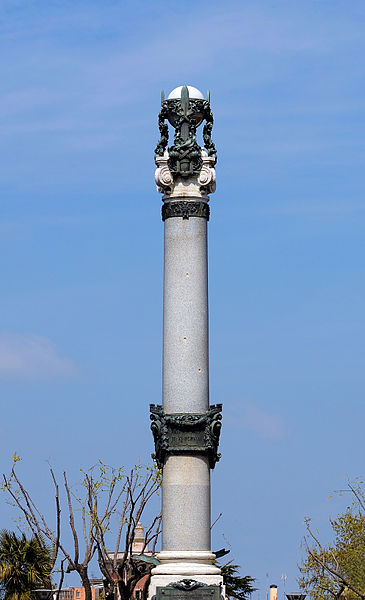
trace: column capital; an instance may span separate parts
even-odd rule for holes
[[[196,175],[192,175],[188,177],[174,177],[169,168],[169,154],[166,150],[163,156],[156,156],[156,160],[157,168],[155,172],[155,180],[158,192],[163,194],[163,201],[179,200],[183,198],[187,200],[196,198],[209,201],[208,195],[215,192],[216,186],[215,158],[208,155],[206,151],[201,148],[201,154],[202,166],[200,172]]]

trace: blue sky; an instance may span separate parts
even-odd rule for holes
[[[235,561],[258,580],[257,600],[264,600],[269,583],[276,583],[283,594],[281,575],[287,573],[286,591],[295,591],[304,516],[311,516],[326,539],[328,517],[345,506],[341,500],[327,498],[349,478],[363,475],[364,370],[364,240],[365,6],[362,0],[186,1],[2,0],[0,6],[0,130],[0,260],[1,270],[0,325],[1,470],[8,470],[14,450],[24,458],[18,470],[46,510],[50,500],[46,460],[77,481],[80,466],[89,466],[101,458],[105,463],[131,465],[139,457],[147,461],[152,449],[147,404],[161,400],[162,249],[161,200],[154,187],[153,149],[156,143],[160,94],[186,82],[211,93],[215,118],[214,137],[218,150],[217,191],[212,197],[209,230],[211,376],[211,403],[224,402],[223,456],[213,475],[213,517],[224,512],[214,531],[213,549],[230,544]],[[1,499],[1,526],[12,527],[14,512]]]

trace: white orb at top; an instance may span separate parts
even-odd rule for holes
[[[189,94],[189,98],[194,99],[204,99],[204,97],[202,93],[196,88],[192,86],[187,86]],[[169,95],[167,99],[180,99],[181,97],[181,93],[183,86],[179,86],[172,90]]]

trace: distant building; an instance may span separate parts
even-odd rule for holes
[[[132,545],[132,555],[136,554],[140,554],[142,553],[147,556],[151,556],[153,554],[149,550],[148,543],[145,548],[145,543],[144,526],[142,526],[141,522],[138,522],[137,527],[136,525],[134,539]],[[108,553],[109,560],[109,564],[111,564],[114,558],[114,553]],[[124,552],[117,553],[117,563],[119,558],[123,558]]]
[[[85,591],[84,587],[68,587],[60,590],[59,596],[59,600],[85,600]],[[99,600],[99,596],[103,597],[104,593],[103,580],[101,579],[90,579],[91,588],[92,596],[92,600]],[[54,594],[54,600],[56,600],[56,594]]]
[[[64,588],[59,591],[59,600],[74,600],[74,589],[76,588],[69,587],[68,588]],[[57,593],[54,593],[53,596],[54,600],[56,600],[57,596]]]

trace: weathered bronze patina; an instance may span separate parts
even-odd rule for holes
[[[162,207],[162,219],[164,222],[167,218],[174,217],[181,217],[184,219],[188,219],[191,217],[201,217],[209,220],[210,213],[210,209],[207,202],[199,201],[174,201],[172,202],[165,202]]]
[[[213,468],[220,458],[218,451],[222,414],[221,416],[222,404],[210,406],[208,411],[200,414],[184,413],[165,414],[161,405],[150,404],[151,429],[154,437],[155,447],[155,452],[152,456],[156,461],[159,467],[162,468],[168,454],[177,454],[192,453],[205,454],[208,456],[210,467]]]
[[[162,587],[157,587],[156,594],[156,600],[220,600],[220,587],[217,585],[207,585],[192,579],[183,579],[183,580],[169,584],[168,586]]]
[[[216,160],[216,149],[211,137],[213,122],[213,114],[211,110],[209,92],[207,100],[198,98],[189,98],[189,91],[186,85],[182,87],[181,98],[165,100],[163,92],[161,99],[161,109],[158,120],[160,139],[155,150],[155,156],[163,156],[168,144],[169,138],[168,126],[165,120],[168,120],[175,130],[173,145],[168,148],[168,166],[173,177],[187,177],[199,174],[203,164],[201,154],[202,150],[196,140],[196,129],[205,120],[203,131],[203,139],[208,155]]]

